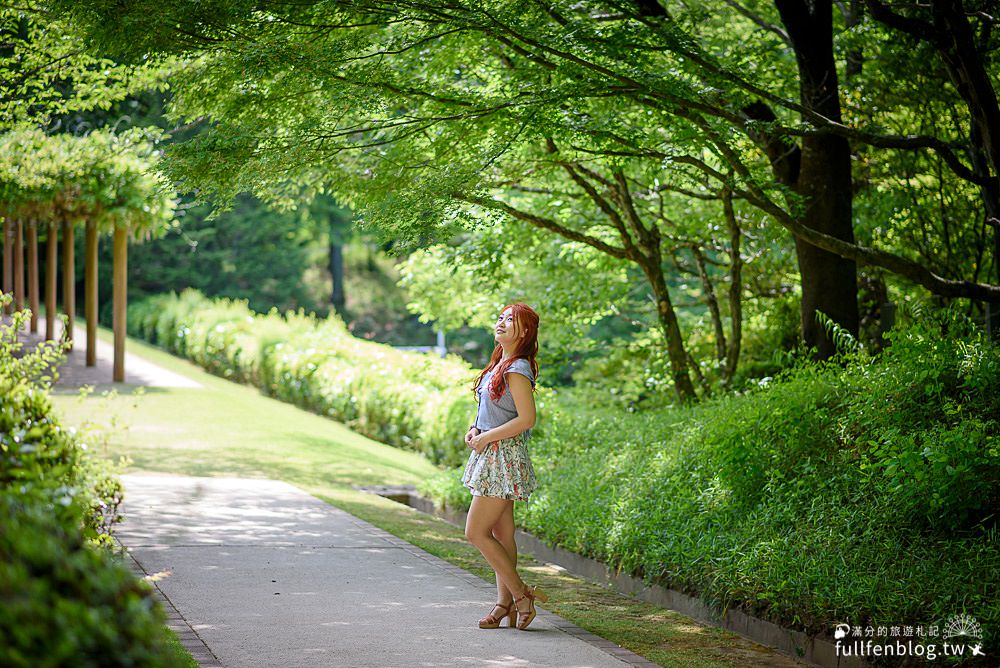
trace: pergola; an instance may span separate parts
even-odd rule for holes
[[[44,235],[47,253],[45,278],[46,340],[53,340],[57,307],[57,269],[62,232],[62,294],[66,325],[64,333],[72,347],[75,312],[75,277],[74,236],[76,228],[82,227],[85,235],[85,315],[87,335],[86,365],[96,366],[96,334],[98,307],[98,244],[100,235],[110,235],[113,240],[113,280],[114,382],[123,382],[127,299],[127,248],[129,239],[150,238],[164,233],[173,220],[175,197],[155,168],[158,155],[151,142],[138,130],[117,134],[103,129],[84,136],[48,135],[35,128],[22,128],[0,135],[0,215],[3,219],[3,292],[14,292],[13,308],[24,309],[26,295],[30,312],[30,332],[37,333],[40,292],[38,250],[40,234]]]

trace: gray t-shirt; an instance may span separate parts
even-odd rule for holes
[[[499,426],[518,416],[514,400],[508,384],[499,400],[494,401],[490,396],[488,387],[495,369],[487,373],[483,378],[477,390],[479,402],[476,425],[482,432]],[[521,374],[528,377],[534,388],[535,380],[529,362],[523,358],[516,358],[505,375],[512,372]],[[531,428],[525,431],[526,438],[531,436]]]

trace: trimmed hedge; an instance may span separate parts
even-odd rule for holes
[[[85,456],[84,445],[73,431],[64,428],[53,414],[45,371],[61,357],[61,349],[55,344],[43,344],[36,351],[23,355],[15,333],[27,319],[24,311],[15,313],[13,328],[0,327],[0,603],[0,665],[14,668],[147,666],[154,668],[187,665],[169,644],[164,614],[154,602],[151,588],[119,563],[111,551],[110,529],[118,521],[123,489],[108,463]],[[0,303],[11,300],[7,294]]]
[[[388,444],[421,452],[436,463],[456,465],[468,457],[463,438],[476,406],[468,388],[475,375],[470,366],[453,356],[443,360],[429,355],[399,351],[387,345],[356,339],[336,314],[322,320],[299,312],[258,314],[250,310],[245,301],[206,298],[193,289],[170,294],[150,298],[129,307],[128,330],[131,335],[142,338],[190,360],[216,375],[260,387],[266,394],[338,420],[365,435]]]
[[[986,647],[994,647],[1000,623],[1000,543],[997,539],[997,509],[1000,505],[1000,351],[959,318],[944,313],[932,321],[892,334],[893,344],[877,359],[856,356],[825,364],[802,363],[763,388],[743,396],[721,397],[691,408],[646,413],[593,416],[592,410],[567,400],[554,409],[547,432],[530,446],[541,486],[518,518],[524,527],[544,539],[654,582],[698,596],[722,608],[735,606],[774,622],[826,634],[837,621],[876,626],[939,623],[965,611],[981,623]],[[460,469],[451,469],[418,486],[441,502],[467,508],[469,497],[460,484]]]

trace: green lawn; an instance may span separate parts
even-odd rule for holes
[[[128,470],[204,476],[264,477],[283,480],[400,537],[460,567],[492,581],[494,576],[479,552],[465,541],[462,530],[438,519],[377,496],[356,491],[353,486],[377,484],[414,484],[437,469],[421,456],[379,443],[357,434],[341,424],[266,397],[256,389],[214,377],[191,364],[135,339],[128,339],[129,351],[202,384],[203,388],[133,388],[121,386],[118,393],[103,385],[85,397],[75,391],[53,390],[53,401],[69,425],[92,429],[101,436],[97,451],[104,457],[131,459]],[[520,554],[519,566],[528,573],[526,580],[539,584],[552,594],[545,608],[664,667],[700,667],[794,665],[790,659],[718,628],[701,626],[688,618],[579,579]],[[100,338],[110,341],[110,331],[100,330]],[[492,601],[484,599],[483,615]]]
[[[183,665],[183,668],[200,668],[199,665],[188,651],[186,650],[178,637],[172,630],[167,629],[169,649],[175,656],[176,665],[180,666]]]

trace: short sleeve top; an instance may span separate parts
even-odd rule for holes
[[[476,425],[482,432],[499,426],[513,419],[517,416],[516,406],[508,384],[500,398],[494,401],[490,395],[488,387],[495,369],[485,374],[477,389],[479,406],[476,421]],[[535,385],[535,379],[528,360],[524,358],[516,358],[505,374],[515,373],[524,374],[531,382],[533,388]],[[530,437],[531,429],[525,431],[525,437]]]

